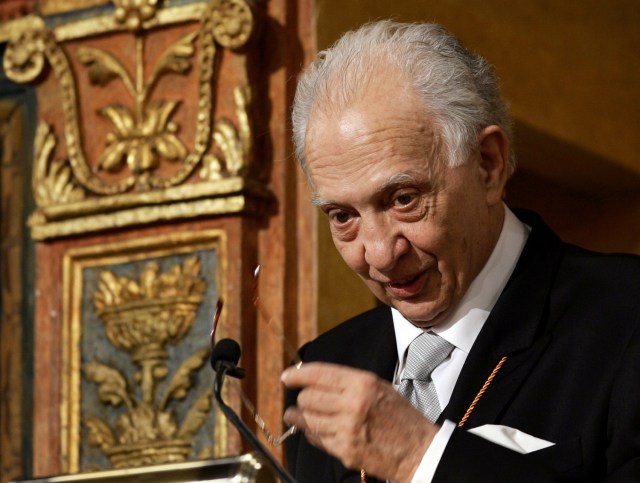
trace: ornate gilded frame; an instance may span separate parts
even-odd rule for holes
[[[147,267],[166,257],[183,257],[185,261],[182,266],[187,267],[192,254],[214,251],[217,262],[217,273],[208,275],[208,279],[215,280],[217,297],[226,297],[226,279],[228,266],[226,233],[218,228],[198,231],[160,235],[131,240],[70,249],[65,254],[63,262],[63,309],[61,413],[61,454],[63,471],[73,473],[87,470],[80,463],[81,439],[81,428],[93,423],[85,417],[81,419],[81,402],[84,391],[96,391],[95,386],[87,378],[88,359],[91,355],[82,353],[83,333],[88,316],[83,311],[83,302],[87,297],[85,285],[91,270],[95,271],[104,268],[99,285],[104,293],[109,279],[103,277],[106,272],[119,265],[138,264],[148,260]],[[95,373],[95,366],[107,371],[107,375],[89,377],[93,383],[100,383],[99,392],[102,402],[116,403],[124,389],[113,389],[123,378],[107,378],[113,369],[89,360]],[[201,369],[206,354],[200,349],[181,362],[181,366],[170,374],[170,387],[182,370],[182,387],[173,387],[186,392],[191,391],[189,373]],[[213,437],[214,449],[207,457],[227,455],[228,427],[225,419],[216,419]],[[204,328],[200,327],[200,332],[210,330],[211,313],[200,314],[194,324],[205,324]],[[122,311],[116,314],[115,323],[121,324],[125,317],[125,302],[115,302],[116,307]],[[139,457],[133,465],[143,462],[149,463],[159,462],[149,457],[149,442],[144,445],[146,460]],[[129,286],[136,285],[134,280],[117,275],[114,279]],[[151,304],[161,304],[162,295],[156,287]],[[140,287],[149,280],[148,269],[140,274]],[[170,275],[178,275],[178,279],[188,271],[179,269],[174,266]],[[156,280],[169,276],[156,268],[155,275],[150,278]],[[151,370],[156,371],[163,365],[156,355]],[[103,296],[93,293],[96,312],[103,305],[95,302]],[[136,374],[124,374],[124,379],[130,381],[141,377]],[[120,445],[119,454],[131,453],[130,448]],[[132,461],[121,460],[121,467],[132,466]],[[145,300],[144,317],[150,313],[149,305]],[[134,402],[137,407],[143,404],[144,392],[143,396]],[[123,332],[122,327],[114,326],[120,338]],[[167,319],[173,321],[179,318],[172,312]],[[226,323],[221,323],[221,330],[224,336]],[[99,440],[100,434],[94,432],[92,437]],[[131,355],[135,353],[134,349],[127,348]],[[174,286],[186,284],[179,280]],[[157,343],[152,351],[158,352]],[[212,371],[207,367],[203,367],[203,371]],[[205,401],[202,410],[207,411]],[[108,331],[107,321],[102,318]]]
[[[252,91],[243,54],[233,64],[233,89],[224,91],[235,107],[215,120],[218,67],[224,50],[243,49],[257,30],[253,3],[249,0],[220,0],[158,3],[154,1],[130,2],[112,0],[113,8],[101,8],[88,17],[64,23],[33,15],[0,26],[0,42],[8,42],[3,61],[5,74],[16,83],[39,83],[60,104],[47,116],[41,116],[35,141],[35,154],[32,187],[37,206],[29,221],[35,241],[163,221],[224,214],[260,214],[269,209],[273,196],[265,184],[266,165],[254,161]],[[179,36],[168,41],[163,51],[150,59],[149,50],[154,33],[182,25]],[[133,49],[120,52],[109,51],[100,41],[106,34],[129,38]],[[193,79],[195,94],[166,92],[158,86],[184,78]],[[86,123],[111,123],[107,130],[92,132],[95,139],[85,140]],[[93,105],[91,90],[105,96],[105,103]],[[102,152],[94,146],[105,144]],[[189,139],[181,130],[191,132]]]

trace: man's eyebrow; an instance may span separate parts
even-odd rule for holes
[[[329,200],[324,199],[315,194],[311,197],[311,203],[315,206],[321,208],[321,209],[326,207],[335,205],[335,203]]]
[[[383,195],[405,187],[420,187],[422,190],[427,189],[427,191],[431,192],[436,188],[436,183],[429,172],[417,171],[413,170],[394,174],[375,190],[379,195]]]
[[[421,174],[414,171],[409,172],[397,173],[393,175],[380,186],[376,191],[381,192],[386,192],[393,189],[397,188],[397,187],[415,183],[422,178]]]
[[[425,173],[418,171],[409,171],[394,174],[376,189],[376,193],[383,194],[398,188],[401,187],[414,184],[427,184],[432,185],[432,183],[425,180]],[[311,203],[321,209],[326,207],[340,205],[340,203],[325,199],[315,194],[311,198]]]

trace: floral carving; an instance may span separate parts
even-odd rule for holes
[[[98,168],[110,171],[119,171],[124,161],[134,174],[142,174],[159,167],[160,157],[172,161],[182,160],[187,154],[187,150],[176,134],[179,128],[176,123],[169,121],[180,101],[161,101],[149,102],[149,94],[161,76],[167,73],[185,74],[190,68],[194,49],[193,43],[198,33],[191,33],[186,35],[162,54],[149,79],[146,83],[133,79],[129,73],[117,59],[109,53],[95,48],[83,47],[78,50],[78,56],[81,62],[88,66],[89,77],[91,82],[98,85],[105,85],[115,79],[121,80],[134,100],[135,106],[133,110],[118,104],[107,106],[97,112],[112,123],[115,130],[107,135],[105,150],[98,160]],[[139,47],[142,51],[142,39],[138,39]]]
[[[158,263],[150,262],[141,273],[139,282],[123,277],[117,277],[110,271],[102,272],[99,283],[100,291],[94,295],[94,306],[105,322],[107,335],[112,344],[120,348],[133,352],[134,359],[144,359],[148,353],[155,353],[157,348],[178,340],[189,330],[205,289],[204,281],[198,276],[200,264],[196,257],[186,259],[182,266],[176,265],[167,273],[160,273]]]
[[[35,143],[35,152],[36,156],[34,173],[32,179],[34,196],[38,205],[43,206],[48,204],[74,202],[84,199],[86,193],[79,187],[74,185],[72,181],[72,172],[67,160],[52,160],[52,155],[56,142],[55,137],[47,123],[41,122],[37,128]]]
[[[142,173],[157,168],[159,164],[159,157],[174,161],[184,158],[187,154],[187,150],[177,136],[178,126],[174,123],[169,121],[171,115],[179,101],[160,101],[147,107],[141,123],[137,123],[130,111],[124,107],[119,105],[110,106],[100,110],[100,114],[111,121],[114,127],[114,132],[107,134],[107,147],[99,159],[97,167],[110,171],[116,171],[125,159],[130,170],[135,173]]]
[[[216,145],[223,156],[223,161],[214,155],[205,157],[200,174],[201,178],[211,180],[219,179],[223,163],[228,173],[235,176],[246,176],[252,166],[253,156],[253,134],[248,111],[252,96],[252,92],[249,86],[234,88],[234,98],[236,106],[236,114],[239,125],[237,129],[228,119],[220,119],[215,124],[213,136]]]
[[[115,8],[114,18],[117,22],[125,25],[128,30],[135,31],[139,30],[142,26],[143,22],[150,20],[155,17],[158,5],[158,0],[114,0]]]
[[[25,83],[34,81],[43,70],[45,63],[45,42],[44,37],[46,34],[44,30],[27,30],[20,33],[16,39],[8,44],[3,60],[3,66],[9,78],[14,81],[20,83]]]
[[[167,272],[161,273],[157,263],[151,262],[146,265],[137,280],[117,276],[108,270],[101,273],[98,291],[94,295],[94,306],[106,325],[107,335],[112,344],[129,352],[139,369],[134,375],[134,382],[140,389],[141,398],[137,399],[129,381],[119,370],[96,361],[87,362],[83,367],[86,378],[98,385],[98,397],[102,403],[117,406],[125,405],[126,411],[118,415],[114,429],[98,417],[86,417],[86,423],[90,442],[100,447],[116,468],[120,467],[185,460],[191,451],[191,439],[204,423],[211,407],[211,389],[204,390],[194,401],[180,424],[169,406],[171,402],[184,400],[193,387],[193,374],[202,368],[208,356],[209,348],[205,346],[183,361],[173,374],[161,396],[157,394],[157,383],[168,376],[167,353],[164,347],[181,339],[190,328],[206,287],[199,275],[200,263],[197,257],[189,257],[180,265],[175,265]]]
[[[216,40],[225,47],[230,48],[238,48],[245,44],[249,39],[253,32],[254,22],[253,14],[250,7],[246,1],[240,0],[218,0],[217,5],[212,10],[213,30]]]

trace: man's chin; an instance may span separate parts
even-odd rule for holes
[[[425,328],[438,325],[443,322],[446,316],[446,307],[441,304],[436,304],[423,302],[414,304],[409,302],[401,301],[392,304],[402,315],[414,325],[421,328]]]

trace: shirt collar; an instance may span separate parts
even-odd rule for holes
[[[431,330],[461,350],[468,354],[479,333],[517,264],[518,259],[523,249],[531,229],[524,224],[505,206],[505,218],[499,238],[489,258],[481,271],[472,282],[455,309],[446,320]],[[411,324],[400,312],[391,308],[398,351],[398,360],[402,361],[408,345],[425,330]]]

